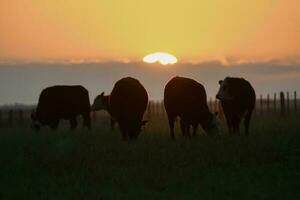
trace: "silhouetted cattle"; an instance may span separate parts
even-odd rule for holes
[[[115,84],[110,96],[104,96],[104,94],[100,95],[96,97],[92,106],[92,110],[107,109],[111,115],[118,123],[124,140],[128,138],[133,139],[137,138],[141,131],[141,127],[147,122],[143,120],[143,115],[147,107],[148,101],[148,96],[146,91],[139,81],[131,77],[127,77],[120,80]]]
[[[193,130],[193,135],[195,135],[197,128],[198,124],[201,124],[202,127],[207,133],[212,134],[218,132],[219,126],[218,120],[217,120],[215,115],[210,112],[207,103],[207,98],[206,94],[205,89],[202,85],[194,80],[188,78],[180,77],[174,77],[169,81],[165,87],[164,94],[164,104],[167,114],[169,122],[170,132],[171,138],[175,139],[174,132],[174,124],[177,117],[180,117],[180,123],[183,135],[190,137],[189,129],[192,124]]]
[[[245,117],[244,121],[245,131],[248,136],[249,130],[249,126],[252,113],[255,105],[256,97],[255,92],[253,88],[249,82],[242,78],[237,78],[227,77],[223,80],[219,80],[220,88],[216,96],[217,99],[221,100],[222,107],[224,112],[229,130],[230,134],[234,132],[239,133],[239,128],[241,119]]]
[[[113,119],[109,103],[110,95],[104,95],[104,92],[101,93],[101,94],[96,97],[93,104],[91,108],[92,111],[98,111],[103,110],[107,111],[110,115],[110,124],[111,130],[113,130],[115,125],[115,120]]]
[[[40,126],[46,125],[50,126],[53,130],[57,129],[60,119],[70,120],[71,128],[75,129],[77,125],[77,116],[81,115],[84,121],[84,125],[89,129],[91,128],[90,115],[90,104],[88,91],[84,87],[80,86],[52,86],[54,87],[49,87],[43,90],[40,95],[38,104],[35,112],[31,114],[32,122],[32,128],[39,130]]]

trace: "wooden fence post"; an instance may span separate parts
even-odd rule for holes
[[[257,113],[257,99],[255,99],[254,112],[253,113],[256,117]]]
[[[163,101],[159,101],[159,114],[161,118],[163,115],[163,110],[164,112],[163,107]]]
[[[277,111],[277,97],[275,92],[274,94],[273,107],[273,112],[276,113]]]
[[[24,123],[24,114],[22,109],[19,109],[18,114],[18,123],[21,125],[25,124]]]
[[[268,93],[267,96],[267,112],[265,113],[269,114],[270,110],[270,97]]]
[[[166,115],[164,103],[163,99],[161,102],[161,109],[162,117],[165,117]]]
[[[210,97],[209,101],[209,105],[211,112],[213,110],[213,106],[212,97]]]
[[[297,94],[295,90],[294,92],[294,110],[296,114],[297,112]]]
[[[147,109],[147,117],[150,118],[151,114],[151,109],[152,101],[149,101]]]
[[[8,113],[8,126],[11,127],[13,126],[13,110],[9,110]]]
[[[282,92],[280,92],[280,115],[283,116],[284,116],[285,112],[285,104],[284,93]]]
[[[289,92],[287,92],[286,95],[286,103],[287,107],[286,112],[288,115],[290,111],[290,105],[289,96]]]
[[[264,114],[263,113],[263,97],[264,96],[260,95],[260,115]]]
[[[160,110],[160,108],[159,101],[156,101],[156,116],[159,116]]]
[[[159,110],[158,108],[159,112],[159,116],[161,116],[162,112],[162,102],[160,101],[158,101],[158,106]]]
[[[3,123],[3,119],[2,110],[0,110],[0,127],[1,127]]]

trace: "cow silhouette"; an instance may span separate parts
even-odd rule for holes
[[[247,136],[249,133],[249,127],[252,113],[254,109],[255,105],[256,97],[255,92],[253,88],[249,82],[242,78],[227,77],[223,80],[219,80],[220,87],[218,92],[216,98],[220,100],[222,105],[223,110],[225,115],[228,128],[230,133],[235,133],[240,134],[240,124],[242,117],[244,119],[245,132]]]
[[[164,104],[168,118],[170,130],[170,135],[173,140],[175,138],[174,131],[174,124],[177,117],[180,117],[180,124],[183,135],[187,137],[191,137],[190,132],[190,126],[194,127],[193,128],[193,135],[195,135],[197,130],[199,123],[205,131],[209,134],[215,134],[219,132],[219,123],[216,117],[216,114],[210,113],[207,103],[207,98],[206,94],[205,89],[202,85],[194,80],[187,78],[178,76],[173,78],[166,84],[164,92]]]
[[[148,104],[148,96],[147,92],[141,83],[137,80],[131,77],[126,77],[116,82],[112,91],[109,96],[105,96],[104,93],[101,94],[96,97],[92,106],[92,110],[97,110],[104,109],[108,110],[114,120],[118,123],[122,136],[123,140],[130,139],[135,139],[140,135],[142,126],[146,124],[147,121],[143,121],[143,116]]]
[[[49,87],[45,89],[41,92],[36,110],[32,113],[31,117],[32,121],[32,129],[39,130],[41,126],[49,126],[51,129],[56,130],[58,126],[61,119],[69,120],[71,125],[71,129],[75,129],[77,126],[77,116],[81,115],[83,117],[84,125],[89,129],[91,129],[90,110],[90,104],[88,91],[84,87],[76,85],[78,86],[55,86]]]

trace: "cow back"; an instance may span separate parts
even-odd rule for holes
[[[167,112],[172,112],[179,115],[183,113],[192,113],[196,114],[208,112],[207,99],[206,93],[204,87],[199,83],[194,80],[188,78],[180,77],[175,77],[169,81],[165,87],[164,96],[164,101],[165,107]]]
[[[147,93],[145,89],[139,81],[135,79],[130,77],[127,77],[120,80],[115,84],[110,96],[109,102],[110,104],[110,108],[113,116],[118,119],[120,119],[141,118],[143,115],[147,107],[148,101],[148,97]]]
[[[75,114],[79,114],[85,112],[89,112],[90,106],[88,91],[84,87],[80,86],[52,86],[54,87],[49,87],[43,90],[39,98],[39,101],[37,109],[37,114],[41,116],[42,115],[49,115],[57,117],[61,117],[66,118],[74,116]]]

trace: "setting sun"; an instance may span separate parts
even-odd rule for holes
[[[143,61],[147,63],[153,63],[158,62],[162,64],[162,65],[173,64],[177,63],[177,61],[178,61],[176,57],[168,53],[156,52],[158,53],[153,53],[148,55],[143,58]]]

